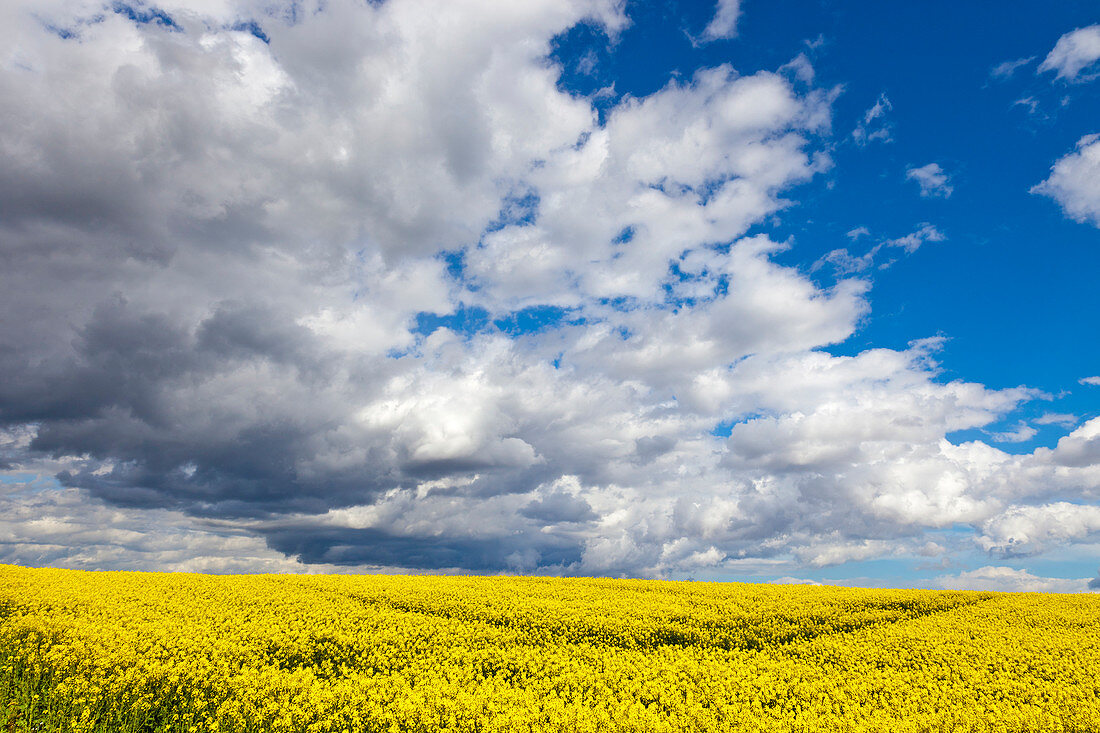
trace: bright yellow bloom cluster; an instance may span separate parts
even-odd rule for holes
[[[374,576],[215,576],[144,573],[95,573],[0,566],[0,686],[10,730],[60,731],[207,732],[465,731],[487,733],[534,731],[845,731],[1051,731],[1100,732],[1100,596],[886,590],[586,579]]]

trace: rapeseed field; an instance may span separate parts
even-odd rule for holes
[[[217,576],[147,573],[99,573],[0,566],[0,731],[198,732],[475,731],[670,731],[1100,731],[1100,596],[889,590],[592,579],[370,576]]]

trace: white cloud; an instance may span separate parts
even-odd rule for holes
[[[941,576],[936,580],[942,588],[956,590],[971,590],[1013,592],[1072,593],[1086,592],[1089,588],[1089,579],[1067,579],[1036,576],[1024,570],[1000,566],[986,566],[976,570],[963,572],[953,576]]]
[[[123,510],[90,498],[79,489],[62,489],[52,479],[25,473],[0,482],[0,531],[5,539],[0,545],[0,563],[102,570],[139,568],[186,572],[322,572],[336,569],[308,566],[267,547],[262,539],[242,529],[194,519],[165,509]]]
[[[911,254],[919,249],[924,243],[945,241],[946,237],[933,225],[924,223],[916,230],[904,236],[879,242],[861,255],[854,255],[846,248],[838,248],[827,253],[812,265],[811,271],[816,271],[827,265],[831,266],[838,275],[845,276],[866,271],[876,264],[876,260],[886,248],[899,248],[907,254]],[[864,226],[851,231],[846,235],[854,242],[858,242],[860,237],[869,235],[869,231]],[[894,264],[895,260],[889,260],[878,264],[878,269],[887,269]]]
[[[1000,80],[1004,80],[1013,76],[1017,70],[1033,61],[1035,57],[1026,57],[1012,60],[1008,60],[995,65],[990,71],[990,76],[995,79]]]
[[[651,302],[662,300],[670,262],[703,243],[728,242],[743,234],[751,224],[786,206],[778,191],[807,179],[829,163],[825,157],[806,153],[807,136],[827,123],[828,95],[797,96],[787,80],[771,72],[739,77],[728,66],[700,71],[688,82],[672,83],[646,99],[628,99],[610,112],[606,126],[591,132],[580,146],[558,151],[528,177],[539,191],[554,192],[540,200],[537,225],[504,227],[466,255],[471,274],[481,283],[492,286],[480,295],[483,304],[495,312],[539,304],[574,305],[586,298],[631,297]],[[618,242],[621,232],[630,232],[629,242]]]
[[[1072,31],[1061,36],[1052,50],[1038,67],[1039,72],[1056,71],[1056,77],[1071,82],[1088,81],[1095,77],[1095,74],[1081,74],[1090,68],[1100,57],[1100,23]]]
[[[1100,376],[1093,376],[1089,377],[1085,377],[1078,380],[1080,384],[1084,385],[1093,386],[1100,386]]]
[[[1076,221],[1100,226],[1100,134],[1091,134],[1083,137],[1078,141],[1075,152],[1068,154],[1055,162],[1047,179],[1031,188],[1031,192],[1048,196],[1058,202],[1067,216]]]
[[[847,248],[838,248],[827,253],[812,266],[815,271],[828,264],[840,275],[844,276],[865,271],[873,265],[875,257],[884,245],[879,244],[861,255],[852,255]]]
[[[892,109],[892,104],[885,94],[881,94],[873,106],[866,110],[862,118],[853,131],[852,136],[857,145],[863,146],[874,141],[892,142],[892,125],[884,119]]]
[[[1084,467],[1100,465],[1100,416],[1086,422],[1069,434],[1060,439],[1053,451],[1045,451],[1040,454],[1053,462],[1059,465]]]
[[[805,53],[799,53],[794,59],[780,67],[779,71],[789,73],[796,79],[806,84],[812,84],[815,78],[815,71],[809,59]]]
[[[1095,422],[1080,426],[1053,449],[1016,457],[977,441],[954,446],[947,434],[1017,419],[1013,411],[1038,393],[945,379],[933,360],[941,339],[836,357],[822,348],[851,338],[869,313],[868,282],[844,277],[827,288],[783,258],[792,243],[749,231],[789,207],[795,187],[827,169],[832,90],[812,89],[808,75],[706,68],[643,97],[625,97],[597,114],[592,101],[561,92],[550,41],[577,23],[593,21],[611,37],[626,24],[615,3],[537,0],[511,5],[390,1],[380,5],[339,1],[306,8],[293,20],[264,4],[163,5],[182,30],[132,22],[95,4],[40,6],[53,25],[79,30],[80,40],[60,38],[24,9],[5,8],[0,34],[18,40],[19,63],[0,67],[6,125],[0,147],[0,234],[7,258],[1,272],[0,404],[13,419],[0,434],[3,470],[61,477],[0,495],[11,562],[87,567],[269,569],[364,567],[665,575],[701,570],[799,576],[805,568],[923,551],[930,533],[964,524],[996,541],[1006,507],[1096,501]],[[925,224],[872,250],[909,252],[945,236]],[[864,116],[859,142],[889,139],[883,96]],[[224,27],[254,16],[271,43]],[[496,329],[537,309],[539,329]],[[1037,548],[1077,539],[1031,539]]]
[[[949,177],[937,163],[930,163],[923,166],[907,168],[906,179],[917,181],[920,188],[920,196],[925,197],[937,197],[948,198],[953,191],[953,187],[950,183]]]
[[[903,249],[906,253],[910,253],[914,252],[924,244],[930,242],[940,242],[945,241],[946,236],[933,225],[924,223],[916,230],[904,236],[886,241],[887,245]]]
[[[1075,427],[1078,423],[1078,419],[1075,415],[1062,413],[1045,413],[1034,420],[1034,423],[1040,425],[1056,425],[1067,428]]]
[[[1013,106],[1020,106],[1026,108],[1028,114],[1033,115],[1037,113],[1039,105],[1039,101],[1033,97],[1029,96],[1018,99],[1013,102]]]
[[[1008,443],[1015,443],[1028,441],[1036,435],[1038,431],[1024,422],[1020,422],[1014,427],[1004,431],[992,432],[988,433],[995,442]]]
[[[806,547],[795,548],[794,553],[800,560],[816,568],[842,564],[851,561],[865,560],[871,558],[877,558],[889,555],[898,549],[898,544],[892,541],[872,540],[831,542],[827,541],[821,542],[816,542]]]
[[[1100,532],[1100,507],[1096,506],[1059,502],[1040,506],[1013,506],[983,523],[982,533],[976,541],[985,550],[1005,555],[1029,555],[1039,553],[1052,544],[1060,545],[1072,542],[1086,542],[1097,537]]]
[[[772,584],[787,585],[821,585],[817,581],[790,576],[783,576],[770,581]]]
[[[737,35],[737,23],[741,13],[740,0],[718,0],[714,16],[703,32],[703,38],[707,40],[728,39]]]

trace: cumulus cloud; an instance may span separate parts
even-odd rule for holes
[[[1036,576],[1025,570],[1001,566],[986,566],[975,570],[963,572],[953,576],[942,576],[937,579],[942,588],[958,590],[976,590],[1010,592],[1076,593],[1082,592],[1094,587],[1088,579],[1067,579]]]
[[[1054,450],[1043,450],[1038,455],[1058,465],[1067,466],[1089,467],[1100,464],[1100,418],[1093,418],[1059,440]]]
[[[943,169],[937,163],[930,163],[924,166],[908,168],[906,172],[907,179],[916,181],[920,189],[920,195],[927,198],[932,197],[948,198],[954,190],[949,181],[949,177]]]
[[[737,35],[737,23],[741,13],[740,0],[718,0],[714,16],[703,31],[703,39],[708,40],[728,39]]]
[[[1055,162],[1047,179],[1031,188],[1031,192],[1047,196],[1058,202],[1067,216],[1076,221],[1100,226],[1100,159],[1100,134],[1091,134],[1083,137],[1078,141],[1075,152],[1070,153]]]
[[[1061,36],[1055,46],[1037,68],[1040,73],[1054,70],[1057,78],[1072,82],[1083,82],[1095,78],[1095,74],[1088,72],[1100,57],[1100,23],[1072,31]]]
[[[1038,506],[1013,506],[983,523],[978,543],[983,549],[1007,556],[1037,554],[1051,544],[1064,544],[1068,542],[1083,542],[1095,539],[1100,530],[1100,507],[1061,502]]]
[[[1078,380],[1080,384],[1084,385],[1093,386],[1100,386],[1100,376],[1093,376],[1089,377],[1085,377]]]
[[[793,245],[752,229],[787,208],[796,187],[829,168],[832,93],[772,72],[713,67],[604,108],[559,89],[561,69],[549,60],[554,37],[583,22],[614,36],[627,22],[618,3],[544,0],[507,5],[390,0],[380,4],[165,4],[156,18],[93,2],[5,5],[0,30],[12,51],[0,67],[6,125],[0,135],[0,308],[0,452],[6,561],[84,567],[299,570],[350,567],[651,575],[736,570],[797,577],[802,569],[920,551],[931,533],[965,524],[1000,549],[1010,509],[1096,500],[1095,420],[1032,456],[1012,456],[979,441],[954,445],[946,435],[1003,423],[1037,392],[945,379],[936,364],[939,339],[836,357],[824,348],[851,338],[869,314],[868,281],[843,274],[826,287],[782,258]],[[945,237],[926,224],[878,247],[906,253]],[[863,142],[882,138],[885,96],[866,115]],[[1029,548],[1090,535],[1045,536],[1034,530]]]

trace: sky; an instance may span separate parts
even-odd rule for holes
[[[892,3],[857,1],[384,0],[15,1],[0,6],[0,563],[41,567],[216,572],[382,572],[570,575],[1058,592],[1100,591],[1100,11],[1094,2]]]

